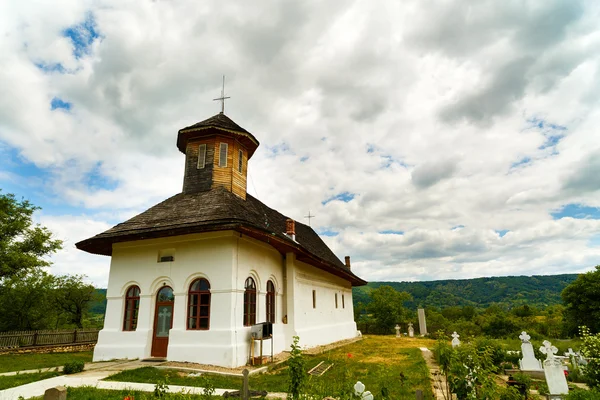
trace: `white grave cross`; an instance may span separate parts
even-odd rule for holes
[[[414,324],[410,323],[408,325],[408,336],[410,337],[414,337],[414,330],[413,325]]]
[[[400,337],[400,326],[397,324],[395,327],[396,332],[396,336],[397,338]]]
[[[374,398],[370,391],[365,391],[365,386],[362,382],[358,381],[357,382],[354,386],[355,394],[355,395],[359,396],[362,400],[373,400]]]
[[[550,360],[555,358],[554,356],[558,351],[558,349],[554,346],[549,341],[545,340],[539,350],[544,354],[546,354],[546,360]]]
[[[540,348],[540,351],[547,356],[547,357],[543,364],[544,366],[544,371],[550,395],[568,394],[568,387],[561,360],[560,360],[554,356],[559,350],[554,346],[549,341],[545,340]]]
[[[541,362],[535,358],[534,350],[532,345],[529,340],[530,340],[530,337],[524,330],[519,337],[522,342],[521,347],[521,351],[523,358],[519,360],[519,365],[521,370],[537,371],[541,371],[543,370]]]
[[[455,331],[451,336],[453,337],[452,342],[452,347],[456,347],[460,345],[460,342],[458,338],[461,336]]]

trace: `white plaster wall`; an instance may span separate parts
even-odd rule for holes
[[[300,261],[295,261],[294,307],[296,324],[295,329],[296,333],[300,338],[300,345],[304,347],[312,347],[355,337],[356,333],[356,325],[354,321],[352,298],[352,288],[349,282]],[[316,290],[316,308],[313,308],[312,291]],[[338,308],[335,304],[335,293],[338,293]],[[342,304],[342,293],[344,297],[344,304]]]
[[[356,326],[353,319],[351,286],[348,282],[309,265],[296,261],[292,253],[285,258],[271,246],[231,231],[199,234],[114,244],[107,293],[107,309],[104,326],[94,351],[94,361],[122,358],[149,358],[151,351],[156,294],[165,284],[173,289],[175,296],[173,326],[170,332],[167,359],[233,367],[244,365],[248,362],[250,353],[250,327],[243,327],[243,297],[245,280],[251,275],[257,284],[257,323],[266,321],[266,287],[268,279],[275,283],[276,301],[273,347],[275,354],[289,349],[293,335],[299,335],[301,346],[310,347],[356,336]],[[190,283],[199,276],[209,280],[211,288],[210,330],[187,330],[187,294]],[[125,292],[132,285],[139,285],[141,292],[137,331],[127,332],[122,331]],[[173,262],[157,263],[159,252],[169,250],[175,258]],[[317,309],[312,308],[312,289],[317,290]],[[264,341],[263,355],[270,354],[271,341]],[[334,293],[338,293],[338,309],[335,308]],[[345,297],[345,309],[342,305],[341,294]],[[285,296],[286,287],[293,297]],[[287,313],[288,325],[282,322]],[[258,343],[254,348],[258,356]]]

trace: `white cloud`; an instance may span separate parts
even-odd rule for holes
[[[595,185],[600,147],[598,100],[596,94],[600,86],[600,7],[592,2],[492,1],[398,2],[305,2],[257,1],[251,7],[242,2],[127,2],[106,0],[44,4],[12,1],[0,5],[0,108],[0,143],[48,173],[48,182],[28,175],[24,190],[41,190],[52,202],[80,208],[83,216],[58,215],[41,217],[68,245],[53,258],[56,272],[80,272],[80,265],[90,265],[86,273],[99,284],[105,284],[108,260],[74,250],[75,243],[180,191],[183,177],[183,156],[175,147],[177,130],[217,113],[221,74],[227,74],[227,114],[262,142],[250,165],[248,190],[270,206],[303,222],[308,209],[317,216],[312,222],[317,229],[340,233],[325,239],[339,256],[352,255],[354,269],[366,279],[414,279],[581,271],[600,262],[600,247],[591,240],[599,229],[594,220],[552,219],[549,212],[571,202],[599,208],[600,194]],[[82,58],[73,56],[73,43],[64,34],[66,28],[81,24],[92,16],[98,35]],[[549,133],[531,123],[534,119],[566,128],[556,146],[545,146]],[[19,180],[18,171],[0,166],[0,184]],[[53,97],[72,104],[70,110],[50,110]],[[353,194],[353,200],[322,202],[342,193]],[[402,230],[403,235],[378,233]],[[503,238],[494,231],[510,230]]]

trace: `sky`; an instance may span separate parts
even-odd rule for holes
[[[110,258],[77,251],[74,243],[104,231],[182,190],[184,156],[176,149],[177,130],[219,113],[222,76],[226,75],[226,114],[262,142],[249,164],[248,192],[281,213],[306,224],[308,212],[316,216],[310,223],[340,258],[350,254],[354,273],[369,281],[408,281],[515,275],[538,275],[585,272],[600,263],[600,4],[596,1],[403,0],[307,1],[264,0],[246,1],[136,0],[57,0],[50,2],[7,0],[0,4],[0,189],[41,206],[34,219],[64,241],[64,248],[50,257],[54,274],[85,274],[96,286],[107,287]]]

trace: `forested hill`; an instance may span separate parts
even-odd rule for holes
[[[405,303],[405,307],[431,307],[444,308],[450,306],[462,306],[469,305],[477,307],[487,307],[494,303],[509,306],[528,304],[529,306],[542,307],[561,303],[560,292],[569,284],[577,278],[578,274],[561,274],[563,275],[540,276],[519,276],[497,277],[451,280],[426,281],[422,282],[371,282],[366,286],[353,288],[353,298],[355,306],[359,301],[366,305],[370,300],[368,293],[371,289],[384,285],[389,285],[399,291],[406,291],[413,297],[413,301]]]

